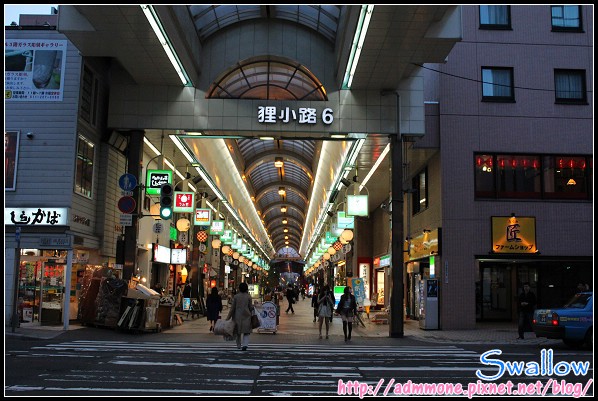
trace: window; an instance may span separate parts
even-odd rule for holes
[[[540,157],[534,156],[496,155],[496,162],[497,168],[496,175],[498,180],[497,187],[497,196],[500,198],[519,198],[532,199],[541,197],[541,190]]]
[[[77,153],[76,170],[75,193],[77,193],[90,198],[92,197],[93,171],[94,163],[94,150],[95,152],[94,144],[83,136],[79,134],[78,139]]]
[[[97,115],[99,100],[99,82],[92,70],[85,66],[84,67],[82,77],[80,111],[80,116],[85,122],[89,123],[92,127],[96,127],[97,121]]]
[[[500,154],[475,154],[474,159],[475,181],[475,198],[508,199],[553,199],[590,200],[592,196],[592,158],[587,156],[523,155]]]
[[[510,10],[510,6],[504,5],[480,5],[479,9],[480,23],[480,29],[511,29]]]
[[[552,31],[565,31],[582,32],[582,27],[581,14],[579,5],[557,5],[551,6],[552,24]]]
[[[493,156],[486,154],[481,154],[476,156],[475,169],[475,192],[477,197],[494,197],[495,195],[494,165]]]
[[[555,69],[554,75],[555,85],[555,102],[563,104],[587,104],[586,89],[585,74],[585,70],[573,70]]]
[[[592,169],[592,159],[590,158],[575,156],[545,156],[545,164],[544,177],[546,197],[552,199],[578,199],[583,200],[590,199],[590,193],[594,190],[591,187],[592,179],[591,175]]]
[[[513,68],[482,67],[482,101],[507,102],[514,102],[513,77]]]
[[[413,190],[412,199],[412,211],[413,215],[414,215],[428,208],[427,169],[425,169],[415,176],[412,180],[412,186]]]

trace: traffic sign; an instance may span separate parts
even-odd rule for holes
[[[128,196],[124,196],[119,199],[118,203],[118,207],[121,212],[126,214],[130,214],[131,213],[135,210],[136,206],[136,202],[133,197]]]
[[[132,191],[137,185],[137,180],[135,176],[131,174],[127,173],[122,175],[119,179],[119,185],[122,190],[127,191]]]

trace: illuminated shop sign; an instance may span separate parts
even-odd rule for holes
[[[513,216],[505,217],[492,216],[492,253],[538,253],[536,241],[535,224],[535,217],[520,217]]]
[[[213,220],[210,227],[209,234],[212,235],[223,235],[224,231],[224,220]]]
[[[283,107],[279,108],[275,106],[258,106],[258,123],[274,124],[279,122],[285,124],[293,121],[299,124],[318,124],[318,113],[316,108],[309,108],[301,107],[296,110],[288,107]],[[326,125],[331,125],[334,119],[332,108],[325,108],[319,116],[321,122]]]
[[[195,210],[195,216],[194,225],[201,226],[210,226],[212,220],[211,209],[203,209],[199,208]]]
[[[68,225],[68,208],[38,207],[40,208],[5,208],[5,225],[34,226],[64,226]]]
[[[194,201],[194,192],[182,192],[174,191],[175,199],[174,205],[173,212],[193,213],[195,204]]]
[[[160,195],[160,187],[164,184],[168,183],[172,183],[172,171],[168,170],[147,170],[146,179],[146,193],[150,195]]]

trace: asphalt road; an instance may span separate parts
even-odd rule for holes
[[[7,337],[5,341],[5,396],[178,396],[234,396],[331,396],[338,395],[365,396],[403,395],[410,393],[437,395],[456,393],[465,397],[464,391],[475,392],[479,395],[538,395],[554,395],[557,390],[574,396],[593,395],[593,355],[591,351],[573,350],[560,345],[550,348],[519,346],[493,350],[483,345],[466,345],[434,344],[389,338],[366,344],[342,343],[301,343],[284,341],[282,336],[266,337],[253,335],[248,351],[237,350],[235,344],[210,336],[208,341],[195,341],[187,337],[175,341],[153,336],[128,336],[99,329],[87,329],[68,332],[49,340]],[[494,380],[480,378],[480,374]]]

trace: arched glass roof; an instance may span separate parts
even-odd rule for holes
[[[327,100],[326,91],[318,79],[305,67],[298,63],[277,57],[264,57],[260,58],[253,58],[240,62],[233,68],[221,75],[211,86],[206,94],[206,98],[247,99],[290,100],[306,100],[323,101]]]
[[[247,20],[261,18],[277,18],[295,22],[305,26],[317,32],[333,43],[335,42],[341,7],[333,5],[283,5],[189,5],[188,7],[201,41],[205,41],[208,37],[224,27]]]

